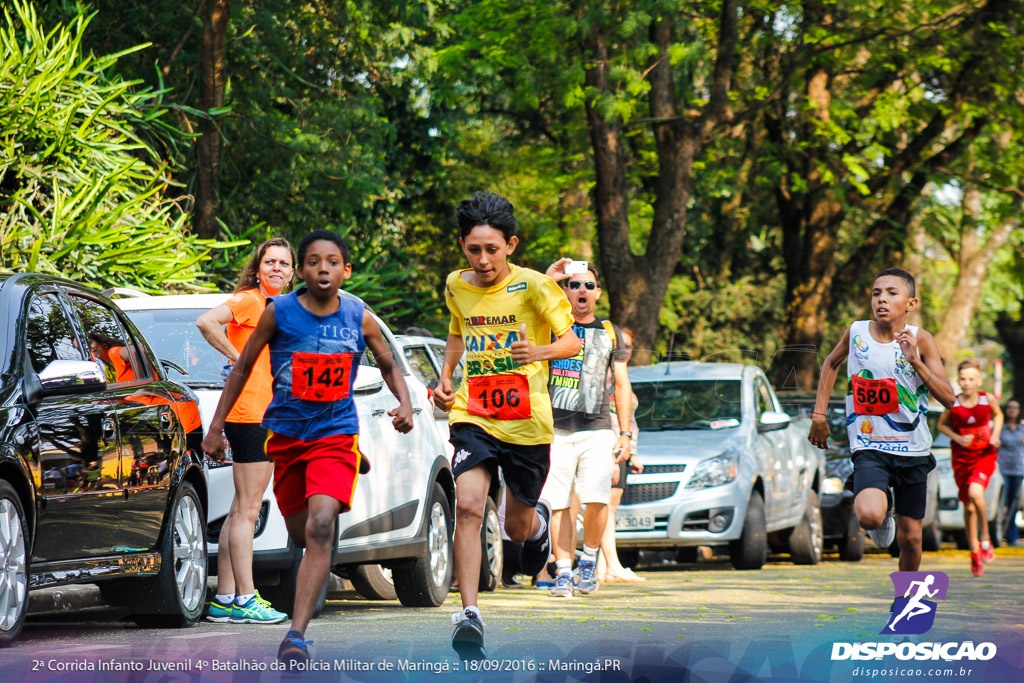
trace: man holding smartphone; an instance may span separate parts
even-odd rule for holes
[[[554,420],[554,439],[551,450],[551,467],[541,496],[552,508],[551,528],[557,572],[551,595],[571,598],[574,593],[572,574],[574,523],[570,512],[574,490],[585,506],[583,555],[579,563],[579,593],[588,594],[598,590],[596,570],[597,553],[608,517],[612,475],[617,463],[630,457],[632,394],[626,366],[629,355],[622,341],[624,337],[615,325],[594,316],[595,306],[601,292],[597,268],[586,262],[563,258],[548,268],[546,274],[561,285],[571,305],[575,323],[572,328],[583,347],[575,357],[550,362],[549,390]],[[610,429],[610,396],[607,379],[610,370],[614,376],[614,394],[619,430]]]

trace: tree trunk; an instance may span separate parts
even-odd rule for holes
[[[216,238],[219,230],[215,212],[219,201],[218,193],[221,147],[220,128],[208,112],[223,106],[226,76],[225,59],[225,41],[231,0],[212,0],[203,16],[203,28],[200,49],[201,81],[201,109],[208,114],[199,121],[200,136],[197,142],[198,170],[195,194],[194,227],[197,235],[202,238]]]
[[[675,78],[668,53],[674,39],[671,19],[666,16],[651,25],[650,40],[659,50],[651,60],[649,101],[659,166],[650,236],[643,257],[634,254],[631,247],[625,153],[621,119],[604,117],[594,96],[587,99],[586,114],[594,160],[596,180],[593,192],[601,266],[609,295],[612,321],[631,327],[634,333],[633,364],[649,364],[655,344],[660,310],[682,248],[687,213],[686,208],[691,195],[693,162],[707,136],[729,115],[728,103],[737,33],[737,0],[723,1],[719,27],[718,49],[711,79],[711,98],[699,114],[681,116],[675,98]],[[612,91],[608,81],[609,47],[604,25],[595,21],[589,28],[583,47],[589,62],[584,76],[587,89],[600,95]]]
[[[1020,313],[1017,320],[1012,318],[1006,313],[1000,313],[996,321],[996,328],[1000,338],[1010,358],[1010,368],[1013,379],[1012,391],[1008,392],[1004,391],[1004,395],[1008,398],[1015,398],[1020,401],[1024,401],[1024,321]]]
[[[966,186],[963,199],[963,215],[960,227],[960,245],[955,257],[959,269],[955,289],[935,336],[941,357],[951,368],[955,363],[955,356],[961,341],[966,333],[981,296],[989,265],[996,252],[1006,243],[1017,222],[1015,217],[1005,219],[1002,223],[992,228],[986,238],[980,230],[981,212],[981,195],[976,186]]]

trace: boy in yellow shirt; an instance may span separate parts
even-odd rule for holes
[[[437,404],[448,410],[457,494],[455,554],[463,611],[454,615],[452,645],[462,658],[483,658],[483,622],[477,603],[481,557],[480,532],[487,496],[499,489],[498,466],[502,469],[506,486],[504,530],[512,541],[523,544],[521,563],[524,573],[535,574],[546,563],[551,550],[549,535],[550,509],[539,497],[548,473],[553,424],[548,388],[548,360],[574,357],[580,349],[569,302],[557,284],[546,275],[507,262],[518,243],[513,206],[506,198],[480,191],[458,206],[459,242],[472,268],[453,272],[447,278],[445,296],[451,318],[441,378],[433,393]],[[464,351],[466,355],[465,381],[455,393],[450,378]]]

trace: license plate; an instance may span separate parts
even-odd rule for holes
[[[615,527],[616,531],[638,531],[653,530],[655,526],[654,514],[646,512],[616,512]]]

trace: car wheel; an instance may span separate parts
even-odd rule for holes
[[[735,569],[746,570],[760,569],[765,561],[767,550],[767,539],[764,504],[761,492],[753,491],[749,500],[744,522],[741,538],[729,544],[730,560]]]
[[[367,564],[350,567],[348,577],[354,588],[361,596],[369,600],[393,600],[397,598],[393,577],[392,570],[385,568],[378,564]]]
[[[958,549],[963,550],[970,550],[970,546],[967,537],[965,529],[957,529],[953,534],[954,541]]]
[[[501,532],[501,524],[496,505],[492,499],[488,496],[481,531],[482,556],[479,586],[479,591],[492,592],[500,585],[503,568],[503,546]]]
[[[676,558],[676,563],[685,564],[695,563],[698,561],[699,553],[699,547],[682,547],[677,549]]]
[[[999,522],[999,517],[998,514],[996,519],[991,520],[988,524],[990,540],[993,548],[997,548],[1001,546],[1002,542],[1001,538],[1003,527]]]
[[[938,551],[941,546],[941,533],[937,521],[922,528],[922,550],[927,551]]]
[[[620,564],[628,568],[634,568],[638,566],[639,562],[639,550],[632,548],[617,548],[617,553]]]
[[[145,628],[178,628],[194,624],[202,614],[207,590],[207,547],[206,524],[198,496],[190,483],[182,482],[178,489],[161,545],[161,567],[156,577],[139,580],[135,585],[139,591],[134,607],[141,611],[132,615],[138,625]]]
[[[3,569],[0,573],[0,646],[9,645],[18,635],[22,629],[27,611],[28,599],[29,564],[27,528],[23,507],[15,489],[6,481],[0,480],[0,559]]]
[[[274,609],[287,613],[289,617],[293,616],[296,589],[298,582],[298,573],[304,553],[302,548],[293,548],[293,556],[291,565],[280,573],[279,581],[275,584],[260,585],[256,586],[262,597],[270,602]],[[330,578],[328,575],[322,587],[313,611],[313,618],[319,617],[325,608]],[[333,566],[337,550],[337,540],[332,549],[331,566]],[[336,520],[333,535],[336,540],[338,529]]]
[[[865,534],[860,525],[855,514],[850,510],[846,533],[838,543],[839,556],[842,561],[853,562],[858,562],[863,558],[865,546]]]
[[[451,583],[453,564],[453,544],[454,522],[449,502],[441,486],[435,482],[427,511],[427,546],[420,556],[413,560],[394,565],[392,572],[396,593],[402,605],[410,607],[436,607],[441,605],[447,596]]]
[[[800,523],[792,531],[789,541],[789,548],[791,556],[795,564],[806,565],[813,565],[819,563],[822,557],[823,537],[823,526],[819,501],[817,493],[811,489],[808,495],[804,516]]]

